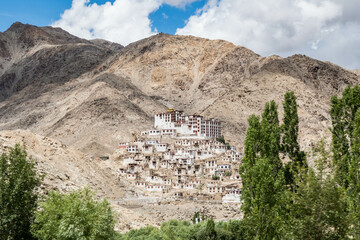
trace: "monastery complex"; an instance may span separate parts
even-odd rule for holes
[[[204,200],[220,200],[226,203],[239,203],[241,184],[238,168],[241,162],[241,154],[236,149],[217,140],[221,135],[221,123],[214,119],[206,119],[202,116],[196,115],[186,116],[183,111],[178,111],[171,108],[169,110],[155,115],[154,128],[134,135],[133,141],[119,144],[118,157],[120,161],[119,176],[128,180],[134,187],[145,195],[173,199],[184,198]]]

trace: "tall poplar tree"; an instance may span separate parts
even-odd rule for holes
[[[253,185],[253,176],[250,171],[254,166],[260,153],[261,149],[261,135],[260,137],[261,131],[260,120],[258,116],[252,115],[248,118],[249,127],[246,136],[245,143],[244,158],[242,159],[242,163],[239,168],[239,171],[241,175],[243,187],[242,192],[242,197],[244,201],[243,208],[244,212],[249,212],[251,207],[251,202],[255,195],[255,189]]]
[[[305,165],[305,160],[302,153],[300,151],[300,147],[298,142],[299,122],[297,110],[296,95],[295,97],[294,92],[287,92],[284,97],[283,107],[284,111],[284,116],[282,128],[282,145],[281,143],[282,151],[292,160],[298,162],[299,165]]]
[[[248,163],[249,167],[254,165],[256,157],[260,154],[262,146],[261,137],[261,128],[260,121],[259,117],[255,115],[251,115],[248,120],[249,126],[248,130],[247,131],[245,142],[245,148],[244,152],[245,154],[242,162],[246,165]]]
[[[357,112],[360,107],[360,86],[356,86],[353,88],[349,87],[344,90],[341,99],[334,95],[331,99],[331,108],[330,112],[332,123],[332,140],[333,156],[335,168],[335,177],[340,184],[348,188],[351,180],[349,174],[353,159],[356,154],[353,141],[358,136],[353,136],[354,133],[359,134],[353,130],[355,130],[355,117]]]
[[[287,92],[284,97],[283,107],[284,111],[284,115],[283,124],[281,127],[282,134],[281,143],[281,147],[282,153],[286,156],[288,156],[291,161],[285,166],[285,174],[286,181],[289,185],[294,182],[294,174],[298,173],[299,169],[307,166],[306,161],[305,153],[302,151],[300,151],[300,147],[298,142],[299,122],[297,110],[296,96],[295,96],[294,92]]]
[[[248,119],[249,125],[245,141],[245,155],[239,170],[242,181],[242,201],[243,199],[242,209],[244,213],[244,223],[248,230],[246,234],[248,239],[281,239],[284,228],[279,226],[284,226],[283,216],[287,214],[284,207],[286,205],[285,182],[282,169],[282,164],[279,157],[280,145],[280,131],[278,117],[277,107],[274,101],[266,103],[261,122],[259,117],[253,115]]]
[[[354,123],[354,127],[351,142],[351,157],[349,167],[348,181],[349,187],[348,185],[349,191],[350,201],[349,206],[350,204],[350,213],[352,220],[353,224],[352,233],[354,239],[360,239],[360,109],[358,109],[355,116]]]
[[[349,168],[349,175],[348,173],[349,181],[349,188],[350,186],[354,193],[355,192],[359,194],[360,194],[360,142],[360,109],[358,109],[354,120],[354,127],[351,142],[351,158]]]
[[[262,115],[261,126],[261,143],[262,147],[261,152],[261,156],[268,159],[270,163],[274,165],[275,169],[277,170],[281,168],[281,162],[279,157],[280,147],[280,129],[279,124],[277,107],[276,103],[272,100],[271,102],[266,103],[264,111]]]
[[[347,194],[349,197],[349,207],[352,223],[351,234],[354,239],[360,239],[360,173],[360,87],[356,86],[352,88],[349,85],[343,92],[341,97],[333,96],[331,99],[331,111],[330,111],[332,123],[332,143],[334,167],[336,180],[339,184],[347,189]]]

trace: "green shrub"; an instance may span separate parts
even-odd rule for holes
[[[38,211],[35,216],[35,222],[32,226],[32,232],[39,240],[61,240],[65,239],[70,240],[102,240],[114,239],[115,234],[114,227],[114,218],[109,204],[106,200],[100,201],[95,200],[94,193],[85,188],[85,189],[72,192],[69,194],[63,194],[55,192],[51,192],[44,202],[40,203],[41,210]]]
[[[212,178],[212,180],[219,180],[220,178],[221,177],[217,175],[213,175]]]

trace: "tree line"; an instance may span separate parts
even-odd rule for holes
[[[244,217],[240,220],[233,220],[226,222],[215,222],[211,219],[197,222],[171,220],[162,224],[160,228],[150,226],[120,234],[114,231],[115,220],[109,202],[97,199],[92,191],[84,189],[65,194],[52,192],[46,196],[39,196],[36,191],[43,178],[36,173],[34,161],[28,157],[25,148],[17,145],[8,152],[1,155],[0,162],[0,240],[37,239],[119,239],[123,240],[132,239],[200,239],[245,239],[360,239],[360,86],[346,88],[340,97],[332,96],[330,113],[332,124],[331,130],[332,136],[331,146],[328,150],[324,139],[320,140],[309,154],[301,151],[298,140],[299,124],[296,97],[293,92],[286,92],[282,106],[284,113],[282,125],[279,120],[277,104],[273,101],[266,103],[261,116],[251,115],[248,119],[249,126],[246,135],[243,160],[239,170],[242,182],[241,207]],[[309,159],[314,161],[309,165]]]
[[[106,199],[101,201],[96,198],[93,192],[86,188],[65,194],[54,191],[45,196],[39,194],[38,188],[44,176],[39,175],[36,170],[34,160],[28,156],[25,147],[18,144],[13,148],[10,148],[8,152],[4,152],[0,158],[0,240],[30,240],[34,239],[45,240],[106,240],[116,238],[114,215],[109,204]]]

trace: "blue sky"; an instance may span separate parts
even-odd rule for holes
[[[187,20],[195,13],[197,9],[201,9],[205,5],[206,1],[202,0],[203,1],[197,1],[182,8],[171,6],[167,4],[163,4],[157,11],[151,13],[149,16],[153,24],[152,27],[153,30],[157,29],[158,32],[168,33],[171,34],[175,34],[177,28],[183,28]]]
[[[38,26],[48,26],[57,20],[59,20],[61,15],[66,9],[70,9],[72,4],[72,0],[1,0],[0,17],[0,31],[2,32],[9,28],[11,24],[17,21]],[[175,34],[177,28],[184,27],[187,19],[197,11],[195,10],[202,8],[205,4],[207,0],[199,0],[182,7],[177,7],[166,4],[163,4],[156,10],[148,15],[152,23],[151,29],[153,30],[157,29],[158,32],[173,34]],[[115,0],[91,0],[89,4],[96,3],[99,5],[109,2],[113,3]]]
[[[360,0],[225,0],[89,0],[0,0],[0,31],[5,31],[13,22],[18,21],[39,26],[51,26],[60,27],[74,35],[87,39],[101,38],[125,45],[161,32],[173,34],[190,35],[211,39],[222,39],[250,49],[263,56],[277,55],[285,57],[295,54],[304,54],[320,60],[329,61],[350,69],[360,69],[360,50],[358,46],[360,41]]]
[[[60,19],[60,14],[64,12],[64,10],[70,8],[72,1],[70,0],[8,0],[1,0],[0,9],[0,31],[4,31],[11,26],[12,23],[17,21],[31,24],[39,26],[45,26],[50,25],[54,21]]]

